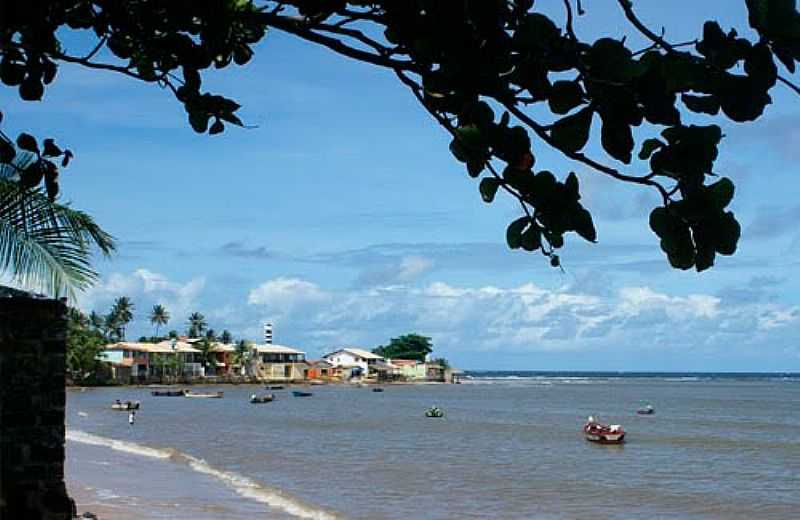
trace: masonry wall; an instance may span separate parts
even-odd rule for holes
[[[65,435],[65,366],[66,306],[62,301],[19,297],[4,297],[0,290],[0,519],[36,519],[51,520],[72,518],[72,502],[68,496],[64,481]]]

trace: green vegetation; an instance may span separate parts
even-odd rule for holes
[[[17,152],[13,146],[4,144],[4,136],[0,130],[0,158],[10,151],[15,153],[8,162],[0,160],[0,271],[23,285],[57,297],[65,294],[74,298],[74,290],[87,288],[98,276],[90,264],[92,248],[97,248],[105,255],[110,255],[115,248],[114,239],[97,225],[89,215],[56,202],[57,188],[57,169],[48,158],[56,154],[46,146],[42,153],[36,148],[31,151]],[[37,186],[42,178],[47,186],[46,192]]]
[[[100,362],[97,357],[107,342],[104,335],[96,325],[79,310],[70,307],[68,312],[66,351],[66,360],[67,370],[75,384],[84,384],[96,382],[96,377]]]
[[[188,324],[187,335],[190,337],[199,337],[207,330],[208,326],[205,318],[202,314],[198,312],[194,312],[189,316],[188,320]]]
[[[158,304],[153,306],[150,316],[150,321],[155,327],[155,336],[158,336],[158,331],[160,327],[165,325],[169,322],[170,318],[170,314],[163,305]]]
[[[638,49],[629,47],[617,26],[607,26],[598,39],[582,41],[574,26],[592,21],[594,7],[578,0],[563,0],[563,14],[551,17],[536,11],[533,0],[310,1],[306,0],[198,2],[55,0],[46,3],[9,0],[3,3],[0,36],[0,82],[17,90],[22,101],[40,101],[63,63],[120,74],[161,87],[184,107],[190,126],[199,133],[223,133],[226,123],[242,126],[236,101],[203,91],[203,72],[248,63],[255,45],[271,28],[393,73],[451,138],[450,150],[471,178],[480,178],[479,195],[489,204],[500,192],[513,198],[520,205],[520,216],[509,224],[506,235],[509,248],[542,253],[553,266],[560,266],[559,251],[571,233],[593,243],[598,239],[592,216],[582,203],[578,175],[564,164],[578,164],[585,174],[597,174],[656,192],[660,201],[648,220],[671,266],[703,271],[714,264],[716,256],[734,254],[742,230],[729,208],[735,188],[717,163],[721,120],[749,123],[762,117],[774,88],[800,89],[786,74],[794,74],[800,55],[800,17],[794,0],[746,0],[728,5],[747,11],[749,27],[729,28],[708,20],[689,42],[669,42],[669,27],[653,31],[638,18],[631,0],[616,0],[619,11],[648,44]],[[0,245],[4,270],[60,288],[70,280],[80,288],[92,279],[84,245],[73,232],[67,242],[83,244],[68,254],[70,268],[65,271],[42,256],[27,258],[19,252],[23,241],[8,231],[15,217],[2,216]],[[16,140],[18,147],[43,158],[36,167],[20,168],[20,182],[30,189],[43,183],[49,194],[57,191],[57,167],[49,158],[61,157],[65,167],[72,154],[57,147],[51,138],[40,142],[23,132]],[[70,54],[61,39],[72,42],[77,31],[95,36],[96,47]],[[11,163],[17,153],[10,138],[0,131],[0,163]],[[549,148],[564,156],[535,171],[537,148]],[[704,125],[687,124],[694,114],[703,114]],[[109,251],[111,242],[89,233]],[[602,151],[588,152],[592,137]]]
[[[421,361],[425,361],[426,356],[432,352],[433,348],[431,342],[431,338],[412,333],[391,339],[389,344],[385,346],[380,346],[373,349],[373,353],[377,354],[385,358],[391,358],[408,359]]]

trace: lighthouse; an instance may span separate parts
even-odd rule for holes
[[[268,323],[264,324],[264,340],[265,344],[269,345],[273,343],[273,327],[271,323]]]

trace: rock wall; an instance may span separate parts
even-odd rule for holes
[[[64,480],[65,438],[65,399],[66,304],[61,301],[35,298],[15,292],[0,291],[0,519],[36,519],[51,520],[72,518],[73,504],[67,493]]]

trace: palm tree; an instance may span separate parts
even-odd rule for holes
[[[205,335],[206,339],[210,341],[211,342],[216,342],[217,340],[216,333],[214,329],[211,329],[207,330]]]
[[[118,341],[121,339],[119,335],[120,325],[118,316],[114,313],[113,310],[103,317],[103,333],[109,341]]]
[[[207,338],[203,338],[202,340],[195,344],[196,348],[200,350],[200,356],[202,365],[207,368],[212,366],[212,361],[215,361],[215,353],[213,350],[214,343]],[[207,372],[206,375],[210,375]]]
[[[199,337],[207,328],[207,323],[204,316],[198,312],[193,312],[189,317],[189,328],[187,332],[190,337]]]
[[[123,340],[125,339],[125,329],[128,323],[132,322],[134,305],[129,297],[123,296],[116,299],[111,312],[116,318],[116,322],[118,325],[117,335]]]
[[[89,317],[89,323],[92,328],[99,331],[103,329],[104,324],[104,320],[103,316],[94,311],[92,311]]]
[[[54,164],[31,153],[19,151],[10,163],[0,164],[0,273],[5,274],[24,286],[45,292],[57,297],[65,294],[74,298],[76,290],[85,290],[98,278],[97,272],[92,269],[90,260],[93,247],[97,247],[105,257],[115,250],[114,238],[99,227],[88,214],[55,202],[55,193],[50,197],[39,188],[27,186],[22,183],[23,176],[28,179],[41,179],[46,170],[50,177],[48,188],[53,185]],[[6,137],[0,132],[0,140]]]
[[[244,340],[240,340],[236,345],[233,357],[234,364],[240,365],[240,375],[247,375],[250,358],[250,344]]]
[[[232,335],[227,329],[222,331],[222,333],[219,338],[220,341],[225,344],[230,344],[233,340]]]
[[[170,318],[169,313],[162,305],[158,304],[154,305],[150,315],[150,320],[151,324],[155,325],[155,335],[158,336],[158,331],[161,325],[165,325],[169,322]]]

